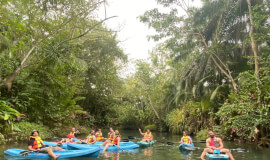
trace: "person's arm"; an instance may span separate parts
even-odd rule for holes
[[[36,151],[31,147],[33,146],[28,146],[28,150],[31,151]]]
[[[220,146],[215,149],[219,150],[223,149],[224,146],[222,141],[219,137],[217,140],[219,142]]]
[[[146,133],[142,133],[140,128],[139,127],[139,131],[142,136],[146,135],[144,134]]]
[[[97,139],[96,138],[94,135],[93,140],[95,140],[91,143],[94,144],[95,144]]]
[[[41,142],[42,146],[46,146],[45,145],[41,139]]]
[[[31,139],[28,143],[28,150],[32,151],[36,151],[37,150],[32,148],[32,147],[35,140]]]
[[[184,142],[183,141],[183,136],[179,142],[180,143]]]
[[[188,138],[190,139],[190,143],[192,143],[192,139],[189,135]]]
[[[89,140],[90,136],[87,136],[86,143],[89,144]]]

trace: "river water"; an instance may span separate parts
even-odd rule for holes
[[[102,153],[96,158],[73,158],[71,159],[84,160],[115,160],[165,160],[199,160],[200,155],[202,152],[202,150],[198,150],[187,153],[182,153],[178,148],[178,144],[171,145],[167,145],[166,141],[167,142],[177,142],[181,139],[179,135],[175,135],[168,133],[161,133],[155,132],[157,133],[153,133],[154,139],[158,141],[151,147],[136,149],[132,151],[123,151],[116,153],[112,153],[108,152],[106,153]],[[241,152],[231,151],[236,160],[270,160],[270,149],[258,149],[255,145],[249,144],[235,144],[231,142],[224,142],[224,146],[231,149],[238,148],[243,148],[248,150],[248,152]],[[3,151],[10,148],[20,148],[27,149],[27,143],[12,144],[0,146],[0,159],[5,159]],[[141,137],[138,131],[132,131],[119,131],[123,139],[127,138],[128,136]],[[205,143],[195,143],[195,146],[200,147],[205,147]],[[105,130],[104,133],[108,133]]]

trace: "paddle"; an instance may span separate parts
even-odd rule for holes
[[[200,147],[186,146],[185,149],[188,150],[193,151],[199,149],[205,149]],[[230,149],[230,151],[244,152],[248,152],[248,150],[240,148],[235,148],[237,149]]]
[[[204,140],[200,140],[202,141],[191,141],[194,143],[206,143],[206,141]],[[168,145],[179,144],[179,142],[167,142]]]
[[[121,142],[129,142],[129,139],[122,139]]]
[[[132,136],[128,136],[128,139],[143,139],[141,138],[134,137]]]

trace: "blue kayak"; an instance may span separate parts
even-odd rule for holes
[[[98,148],[98,149],[102,150],[106,147],[104,146],[103,146],[92,144],[93,145],[89,144],[80,144],[70,143],[67,145],[68,149],[73,150],[83,150],[87,149],[86,150],[94,148]],[[111,151],[128,150],[138,148],[139,148],[139,145],[138,145],[134,143],[127,143],[121,144],[121,142],[119,148],[115,146],[112,146],[108,147],[107,151]]]
[[[180,144],[179,145],[179,149],[181,149],[185,150],[186,148],[184,147],[194,147],[194,144],[192,143],[190,144],[182,143]]]
[[[138,145],[142,147],[147,147],[151,146],[156,142],[153,140],[149,142],[137,142]]]
[[[224,153],[217,154],[213,154],[207,153],[206,156],[211,160],[228,160],[229,158],[228,154]]]
[[[55,155],[60,155],[59,159],[65,158],[80,157],[97,157],[100,151],[98,148],[90,148],[92,149],[84,150],[70,150],[58,151],[54,151]],[[26,156],[25,157],[20,155],[21,152],[26,152],[27,150],[12,148],[14,149],[9,149],[3,152],[9,157],[23,159],[47,159],[52,158],[47,154],[45,153],[31,152]]]

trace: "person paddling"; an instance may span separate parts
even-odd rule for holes
[[[222,140],[220,138],[216,137],[213,131],[209,131],[208,134],[211,137],[206,140],[206,147],[201,155],[201,159],[204,160],[206,159],[204,158],[207,152],[208,153],[215,153],[220,154],[221,152],[226,153],[227,153],[230,159],[230,160],[234,160],[234,159],[231,153],[228,149],[222,148],[224,147],[223,144]]]
[[[192,140],[190,136],[187,136],[186,132],[184,130],[183,135],[183,137],[181,139],[179,143],[181,144],[182,143],[191,144],[192,142]]]
[[[115,147],[120,148],[119,143],[120,145],[121,138],[120,134],[118,130],[115,130],[114,134],[115,134],[111,142],[107,143],[103,151],[106,151],[107,150],[109,146],[117,146]]]
[[[33,130],[31,133],[31,135],[28,141],[28,150],[33,151],[35,151],[43,153],[49,153],[47,154],[55,160],[59,158],[60,156],[61,155],[56,156],[53,151],[63,150],[65,150],[59,147],[45,147],[45,145],[42,140],[39,136],[39,132],[37,130]]]
[[[140,128],[139,127],[139,131],[142,136],[144,136],[142,140],[140,141],[143,142],[148,142],[148,143],[152,141],[153,139],[152,132],[151,134],[150,128],[149,130],[148,128],[146,133],[142,133]]]

